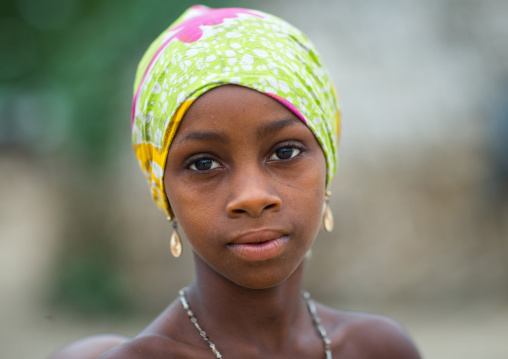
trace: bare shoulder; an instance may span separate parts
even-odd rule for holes
[[[329,335],[333,345],[333,352],[339,357],[355,358],[398,359],[420,359],[421,357],[414,343],[404,328],[396,321],[390,318],[384,316],[364,313],[342,311],[336,310],[323,306],[318,306],[319,309],[322,314],[323,323],[330,331]]]
[[[196,359],[209,358],[210,352],[201,348],[194,343],[187,340],[190,337],[195,338],[195,332],[191,331],[193,335],[189,335],[189,330],[196,330],[192,328],[181,327],[178,323],[182,322],[187,323],[188,320],[184,311],[181,310],[179,301],[175,301],[165,310],[146,328],[135,337],[113,348],[102,355],[99,359],[168,359],[191,358]],[[201,345],[201,338],[196,339]]]
[[[157,358],[157,353],[164,352],[164,348],[168,346],[168,339],[164,337],[156,335],[148,335],[146,336],[137,337],[111,349],[102,355],[99,359],[115,359],[120,358],[124,359],[151,358]]]
[[[49,358],[52,359],[97,359],[105,352],[127,341],[129,339],[123,336],[112,334],[102,334],[83,338],[67,345],[59,350]]]
[[[164,359],[195,358],[193,359],[209,358],[209,350],[203,350],[166,336],[157,334],[150,334],[148,335],[142,335],[113,348],[102,355],[100,359]]]

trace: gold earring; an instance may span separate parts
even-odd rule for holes
[[[325,199],[324,210],[323,219],[323,223],[324,227],[327,232],[332,232],[334,227],[334,221],[332,212],[329,203],[329,199],[331,195],[331,192],[327,191],[326,190]]]
[[[172,221],[169,216],[167,221],[171,221],[173,222],[173,230],[170,241],[170,248],[172,255],[176,258],[180,257],[182,252],[182,243],[179,235],[177,229],[177,224],[176,219]]]

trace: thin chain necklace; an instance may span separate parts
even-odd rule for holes
[[[327,336],[327,332],[321,324],[321,321],[316,310],[315,303],[312,301],[308,292],[303,292],[302,294],[311,315],[313,323],[323,342],[325,353],[325,359],[332,359],[331,346],[331,341]],[[209,346],[215,357],[219,359],[223,358],[213,342],[211,342],[208,336],[198,323],[197,319],[190,308],[186,295],[187,288],[184,288],[179,291],[180,301],[190,320],[194,325],[203,339]]]

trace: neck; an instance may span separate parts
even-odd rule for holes
[[[265,289],[252,289],[243,287],[228,280],[213,270],[197,256],[195,256],[196,270],[196,277],[188,291],[188,298],[191,306],[200,323],[217,345],[220,349],[221,337],[230,340],[245,341],[252,345],[254,341],[258,342],[256,347],[264,347],[270,350],[284,350],[297,335],[299,330],[306,331],[312,330],[312,322],[301,293],[301,284],[303,269],[303,263],[282,283],[274,287]]]

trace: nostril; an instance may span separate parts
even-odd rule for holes
[[[252,195],[246,196],[246,195],[238,197],[229,202],[226,209],[229,215],[235,217],[244,215],[248,215],[254,217],[261,215],[265,211],[276,211],[280,207],[281,203],[280,199],[276,196],[264,193],[263,192],[261,196],[259,193],[250,194]]]
[[[277,204],[273,203],[271,204],[270,204],[266,206],[265,205],[265,209],[273,209],[277,206],[275,205]]]

